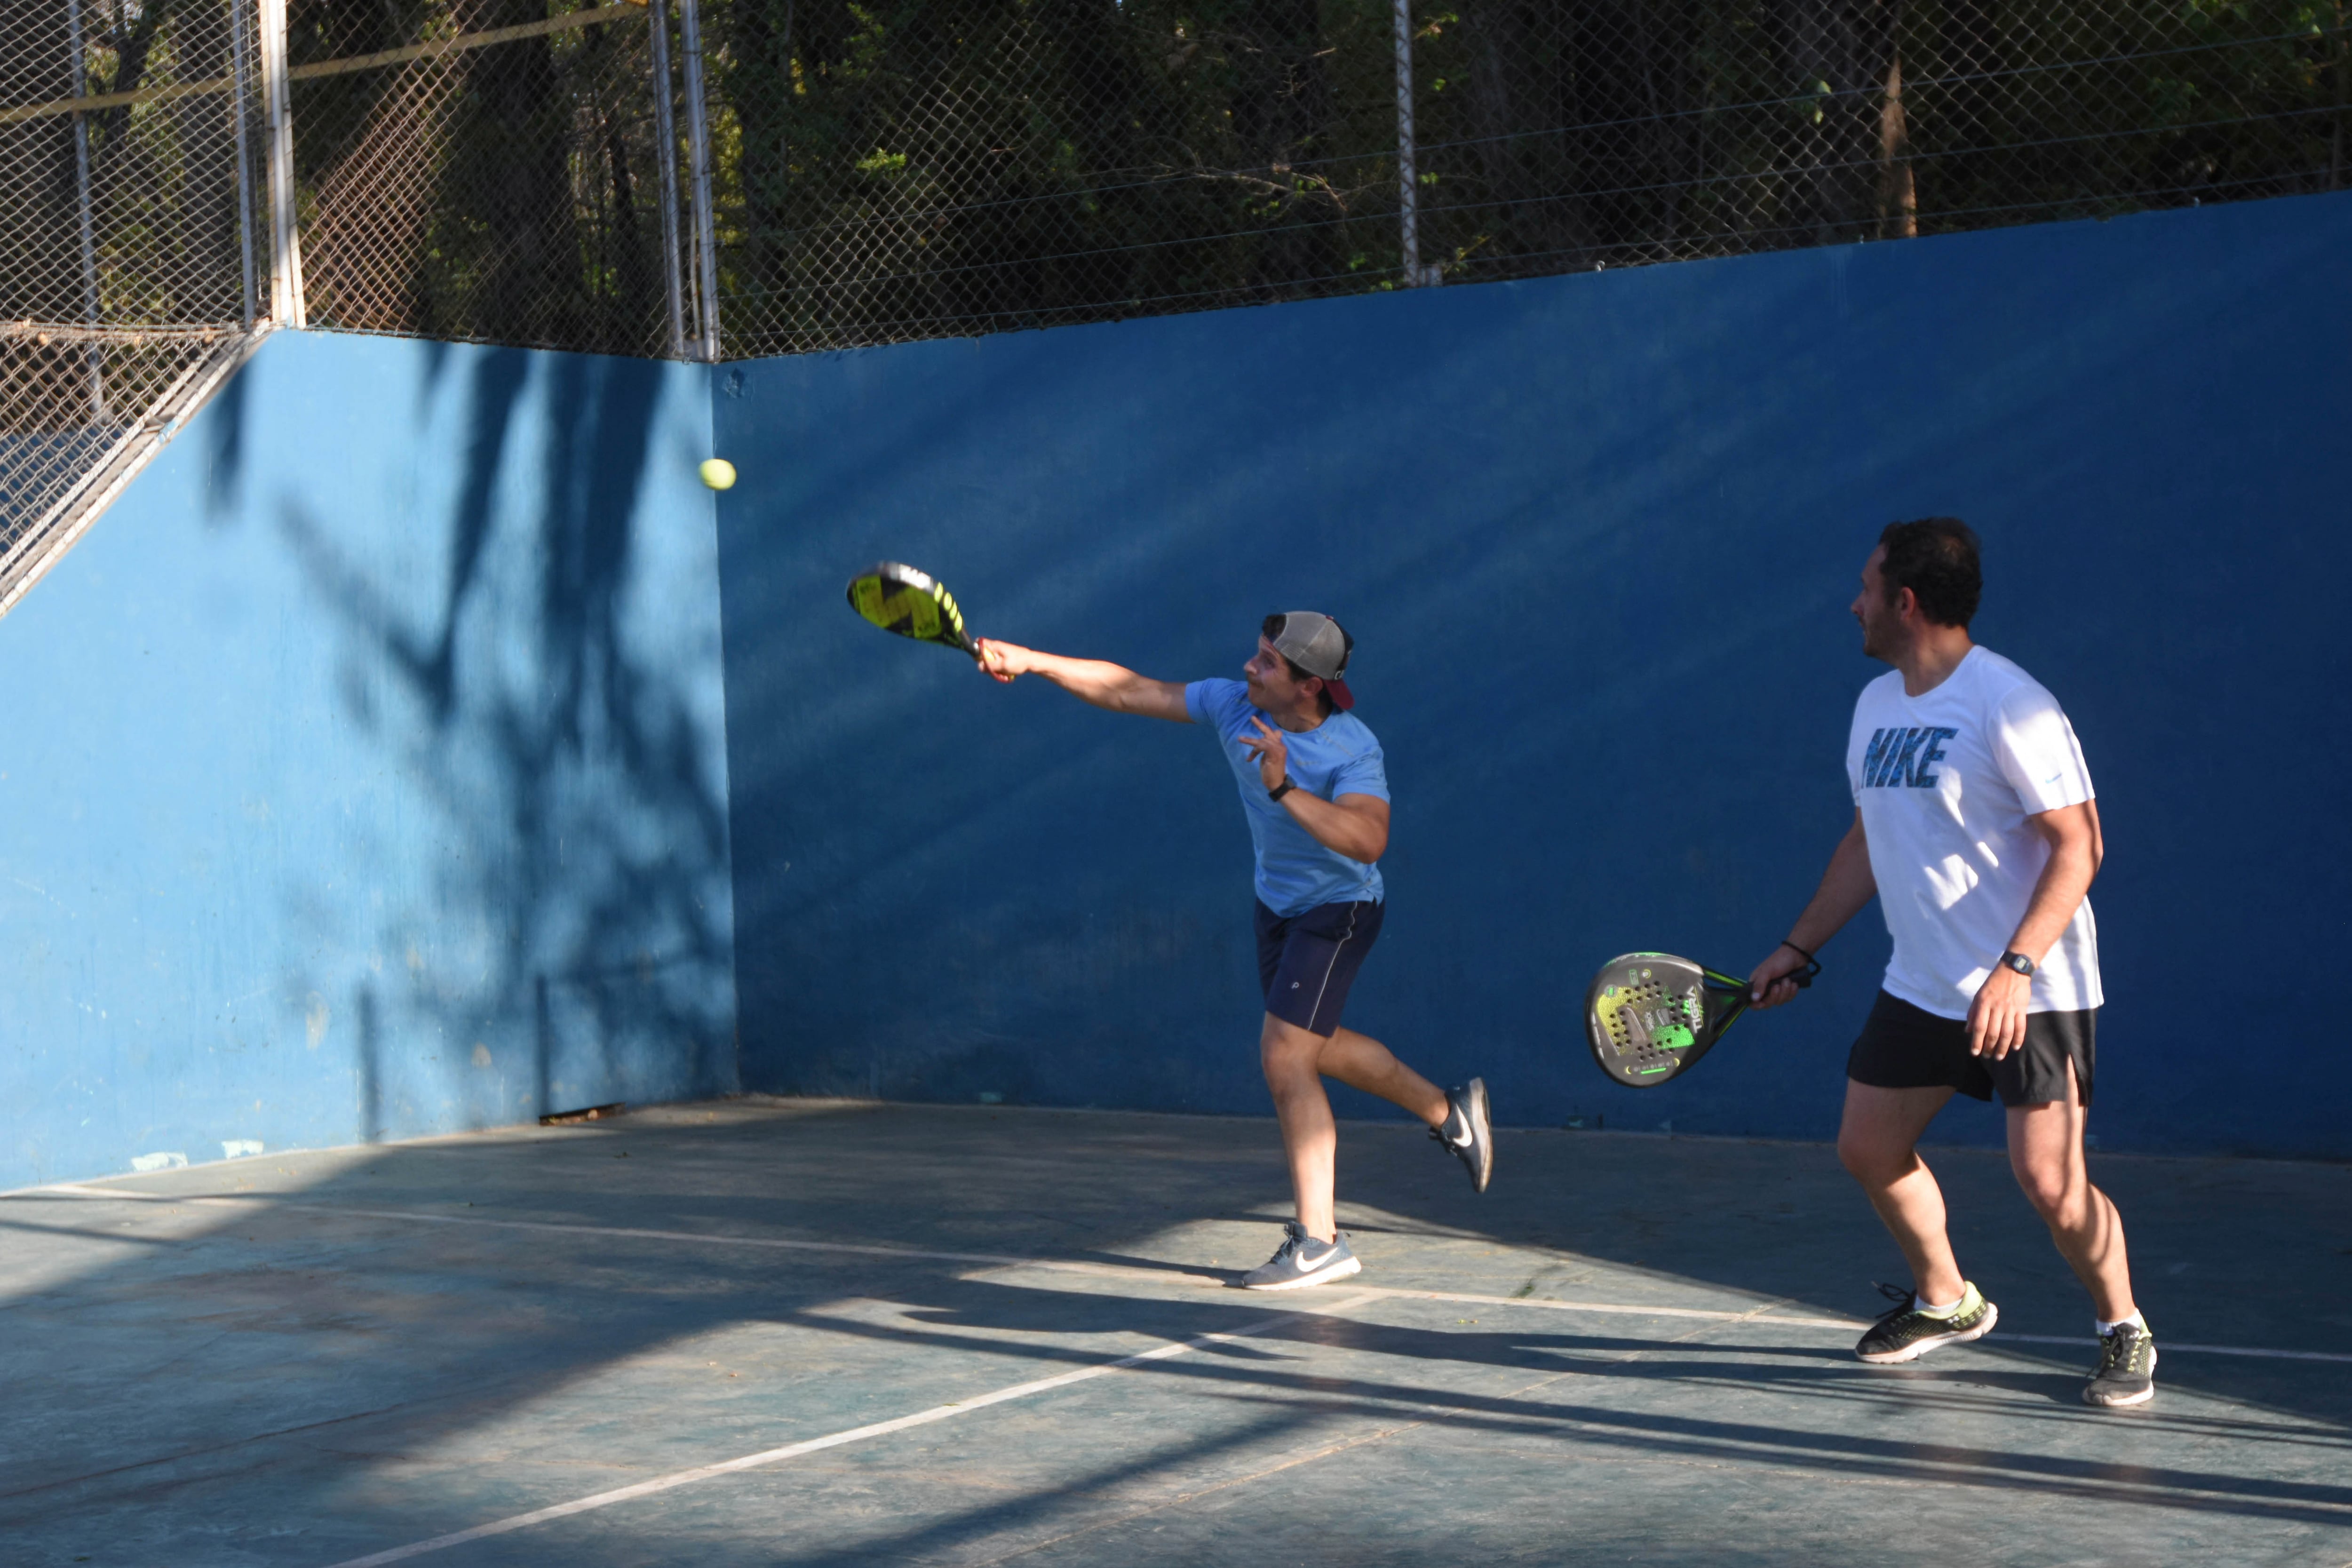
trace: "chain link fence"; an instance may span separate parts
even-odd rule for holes
[[[1335,293],[1720,256],[2343,187],[2347,171],[2348,16],[2335,0],[1271,0],[1180,5],[1159,1],[714,0],[722,162],[719,227],[725,351],[731,356],[833,348]]]
[[[0,0],[0,610],[11,605],[166,434],[176,418],[232,368],[254,328],[257,311],[250,16],[230,0],[179,0],[168,8],[121,0]]]
[[[633,354],[710,359],[840,348],[1223,306],[1866,240],[2344,186],[2352,114],[2351,0],[0,0],[0,386],[10,541],[76,492],[100,453],[262,318],[287,324]],[[265,110],[255,64],[276,38],[286,111]]]
[[[2179,0],[1778,0],[1771,5],[1610,0],[1571,7],[1522,0],[1469,0],[1418,14],[1426,226],[1448,277],[1493,278],[1867,240],[2342,187],[2347,169],[2347,8],[2293,0],[2223,5]]]
[[[836,349],[1243,304],[1862,241],[2344,187],[2352,119],[2352,0],[0,0],[0,613],[5,613],[274,325],[699,360]]]
[[[1045,0],[999,5],[845,4],[841,0],[730,0],[718,16],[718,104],[728,148],[719,201],[724,339],[729,354],[774,353],[1360,291],[1399,278],[1396,81],[1391,11],[1374,0],[1201,8],[1171,0]]]
[[[666,247],[675,249],[675,195],[666,196],[648,10],[639,5],[572,6],[539,0],[394,0],[391,5],[296,0],[289,10],[291,106],[304,312],[310,326],[651,356],[675,352],[666,294]]]

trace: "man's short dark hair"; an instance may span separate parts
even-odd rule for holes
[[[1885,553],[1880,570],[1890,605],[1903,588],[1910,588],[1925,619],[1940,626],[1967,627],[1978,607],[1982,589],[1979,538],[1968,525],[1954,517],[1932,517],[1888,524],[1879,538]]]

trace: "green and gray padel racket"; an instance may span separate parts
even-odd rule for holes
[[[884,630],[917,640],[950,647],[981,660],[977,641],[968,632],[952,595],[932,577],[910,566],[884,562],[851,579],[846,592],[849,603],[864,619]]]
[[[1589,1042],[1596,1062],[1613,1080],[1629,1087],[1644,1088],[1664,1084],[1696,1065],[1750,1005],[1748,982],[1670,954],[1634,952],[1612,959],[1600,970],[1588,991],[1586,1011]],[[1804,987],[1821,972],[1818,962],[1809,961],[1808,967],[1785,977]]]

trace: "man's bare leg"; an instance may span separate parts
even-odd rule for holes
[[[1433,1127],[1442,1126],[1450,1113],[1450,1103],[1443,1091],[1400,1061],[1382,1043],[1342,1026],[1324,1044],[1317,1062],[1321,1074],[1392,1102]]]
[[[2053,1242],[2090,1293],[2097,1318],[2113,1323],[2131,1317],[2135,1311],[2124,1233],[2117,1210],[2105,1194],[2089,1182],[2083,1139],[2086,1110],[2076,1101],[2071,1062],[2067,1100],[2007,1108],[2008,1139],[2012,1171],[2029,1200],[2047,1224]]]
[[[1268,1014],[1262,1033],[1262,1064],[1274,1100],[1292,1177],[1298,1221],[1310,1236],[1328,1243],[1337,1236],[1333,1211],[1336,1158],[1336,1124],[1321,1079],[1324,1075],[1392,1101],[1433,1127],[1444,1124],[1451,1109],[1444,1092],[1402,1064],[1380,1042],[1343,1027],[1327,1039]]]
[[[1837,1146],[1841,1161],[1862,1187],[1911,1267],[1917,1300],[1934,1305],[1960,1299],[1966,1288],[1948,1241],[1945,1206],[1938,1184],[1916,1151],[1919,1137],[1955,1091],[1949,1087],[1888,1089],[1850,1081]]]

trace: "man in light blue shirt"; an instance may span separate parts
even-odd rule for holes
[[[1242,680],[1156,681],[1111,663],[1067,658],[996,641],[982,642],[982,668],[1002,682],[1036,673],[1097,708],[1207,726],[1215,734],[1237,784],[1255,852],[1256,932],[1265,1008],[1260,1051],[1291,1168],[1297,1216],[1272,1259],[1242,1278],[1249,1289],[1278,1289],[1321,1284],[1358,1273],[1360,1266],[1333,1217],[1336,1125],[1321,1079],[1325,1075],[1398,1104],[1431,1125],[1433,1136],[1465,1163],[1476,1191],[1485,1192],[1493,1164],[1491,1129],[1483,1079],[1442,1092],[1373,1039],[1339,1025],[1348,993],[1381,926],[1386,890],[1376,863],[1386,848],[1391,805],[1381,751],[1370,730],[1349,712],[1354,700],[1344,679],[1354,642],[1333,619],[1309,611],[1267,616]]]
[[[1190,721],[1213,729],[1237,783],[1255,857],[1255,889],[1259,901],[1283,919],[1296,919],[1319,904],[1383,901],[1384,885],[1376,863],[1357,859],[1318,839],[1298,818],[1295,803],[1274,799],[1263,779],[1265,715],[1245,681],[1210,679],[1183,687],[1183,706]],[[1381,749],[1367,725],[1348,711],[1334,710],[1310,731],[1282,734],[1287,776],[1312,799],[1337,804],[1343,796],[1357,796],[1386,807],[1390,800]]]

